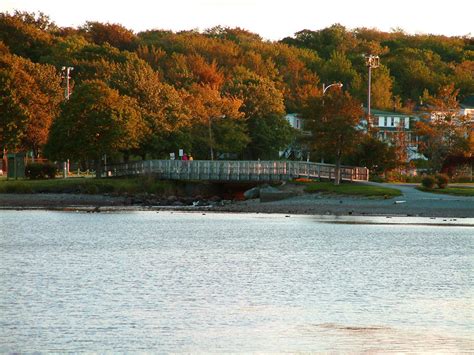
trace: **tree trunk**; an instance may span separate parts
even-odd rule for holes
[[[101,159],[99,158],[98,157],[95,161],[96,178],[98,179],[101,178]]]
[[[334,183],[335,185],[339,185],[340,183],[340,172],[341,158],[339,154],[338,155],[336,159],[335,170],[335,178]]]

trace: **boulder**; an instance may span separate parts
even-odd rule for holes
[[[244,198],[247,200],[251,199],[255,199],[259,197],[260,195],[260,188],[258,187],[254,187],[244,192]]]

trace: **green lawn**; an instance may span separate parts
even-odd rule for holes
[[[142,192],[155,193],[161,193],[167,190],[172,185],[168,182],[164,181],[157,181],[151,177],[141,177],[137,178],[119,178],[107,179],[85,178],[51,179],[53,180],[30,180],[26,179],[18,180],[0,180],[0,193],[79,193],[92,194],[115,193],[138,193]]]
[[[344,183],[339,185],[335,185],[331,182],[315,182],[311,183],[307,183],[308,185],[305,189],[306,192],[314,193],[315,192],[331,193],[335,194],[346,195],[362,196],[367,197],[386,197],[390,198],[402,195],[402,193],[398,189],[381,187],[368,185],[353,183]]]
[[[444,189],[428,189],[421,186],[416,188],[420,190],[421,191],[433,193],[444,194],[460,196],[474,196],[474,188],[472,187],[448,187]]]

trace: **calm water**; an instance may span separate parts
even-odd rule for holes
[[[0,352],[127,352],[138,351],[161,352],[221,352],[374,351],[420,351],[457,352],[474,351],[473,263],[474,227],[346,224],[324,223],[312,217],[153,212],[95,214],[39,211],[0,211]]]

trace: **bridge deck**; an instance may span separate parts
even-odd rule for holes
[[[172,160],[146,160],[106,166],[104,176],[129,176],[147,174],[156,174],[160,179],[181,180],[235,181],[281,181],[299,178],[320,178],[332,180],[335,178],[335,166],[331,164],[293,161],[212,161],[194,160],[190,161]],[[341,179],[347,181],[367,181],[369,176],[368,168],[341,166]]]

